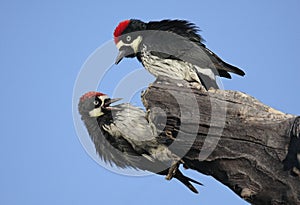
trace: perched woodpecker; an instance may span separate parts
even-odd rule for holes
[[[246,74],[240,69],[225,62],[203,44],[203,39],[198,33],[199,29],[194,24],[184,20],[173,20],[151,21],[147,23],[134,19],[121,21],[114,31],[114,40],[119,52],[115,63],[117,64],[125,57],[136,57],[150,73],[156,76],[166,76],[170,78],[183,80],[200,83],[207,89],[211,87],[218,88],[216,81],[216,75],[227,78],[231,78],[230,72],[243,76]]]
[[[127,103],[110,106],[110,104],[121,99],[111,99],[105,94],[98,92],[88,92],[81,97],[79,101],[78,107],[80,115],[95,146],[97,152],[102,160],[111,165],[115,165],[122,168],[132,167],[136,169],[145,170],[162,175],[167,175],[166,179],[176,178],[189,188],[192,192],[199,193],[190,182],[202,185],[202,184],[190,178],[183,175],[178,168],[179,164],[177,157],[163,144],[159,144],[156,138],[157,134],[154,126],[149,123],[145,117],[145,112],[142,110]]]

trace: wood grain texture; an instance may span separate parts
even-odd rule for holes
[[[217,90],[206,90],[192,88],[185,82],[159,78],[143,93],[142,100],[148,112],[149,121],[154,124],[161,133],[161,143],[167,144],[172,151],[183,158],[186,166],[204,174],[212,176],[232,190],[237,194],[252,204],[300,204],[300,183],[299,176],[292,176],[289,171],[284,171],[282,162],[287,155],[290,141],[291,128],[296,116],[283,113],[265,105],[253,97],[237,91]]]

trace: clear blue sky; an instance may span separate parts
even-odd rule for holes
[[[86,153],[75,132],[72,114],[72,97],[74,84],[81,67],[91,53],[104,43],[112,39],[112,32],[119,21],[130,18],[137,18],[145,21],[169,18],[187,19],[195,23],[202,29],[201,33],[206,40],[206,45],[226,61],[242,68],[247,73],[244,78],[234,76],[232,80],[223,80],[225,89],[239,90],[247,93],[275,108],[285,112],[299,115],[299,87],[300,65],[299,57],[300,39],[299,14],[300,4],[299,0],[282,1],[278,0],[270,1],[242,1],[238,0],[218,1],[195,1],[191,4],[186,1],[70,1],[30,1],[1,0],[0,5],[0,57],[1,73],[0,77],[1,93],[1,102],[0,175],[0,204],[16,205],[21,204],[73,204],[159,204],[163,202],[181,204],[220,204],[241,205],[247,203],[235,196],[233,192],[212,178],[189,170],[185,172],[190,176],[202,182],[206,186],[198,187],[200,194],[196,196],[175,180],[168,182],[161,176],[129,177],[113,173],[100,166]],[[109,92],[109,85],[103,89]],[[112,86],[116,80],[111,78]]]

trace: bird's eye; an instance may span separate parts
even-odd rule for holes
[[[95,106],[99,104],[99,101],[95,100],[93,103]]]
[[[127,42],[130,42],[131,40],[131,36],[129,34],[126,38]]]

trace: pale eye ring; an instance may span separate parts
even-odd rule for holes
[[[126,38],[126,39],[128,42],[131,41],[131,36],[129,34]]]
[[[93,102],[94,105],[98,105],[99,103],[100,102],[96,100],[94,101]]]

